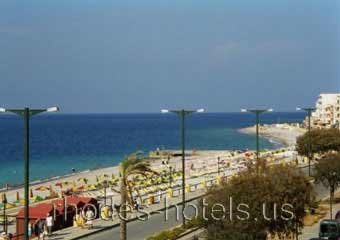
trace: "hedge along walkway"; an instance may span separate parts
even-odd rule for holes
[[[47,238],[53,240],[70,240],[81,239],[88,236],[118,227],[119,227],[120,222],[118,218],[116,218],[112,221],[107,221],[99,219],[94,221],[94,225],[93,229],[83,229],[79,227],[73,227],[67,228],[54,232],[52,237]],[[154,204],[143,210],[147,210],[151,214],[158,214],[164,211],[165,209],[164,201],[159,202],[161,203]],[[189,199],[185,202],[190,202],[196,199],[203,197],[206,191],[201,189],[193,192],[186,193],[187,199]],[[175,205],[180,205],[182,200],[181,195],[168,199],[168,206]],[[138,221],[136,214],[132,214],[129,221]]]

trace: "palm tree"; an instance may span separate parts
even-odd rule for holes
[[[121,209],[120,218],[120,240],[127,240],[127,224],[126,220],[127,214],[126,215],[127,207],[127,202],[131,203],[131,199],[127,198],[129,194],[131,198],[131,193],[132,191],[129,185],[129,179],[134,176],[141,175],[146,176],[147,173],[154,172],[150,167],[149,161],[148,163],[145,158],[141,152],[137,152],[127,156],[120,164],[120,186],[121,204],[120,211]]]

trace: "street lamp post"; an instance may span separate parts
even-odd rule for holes
[[[103,183],[104,197],[104,206],[106,206],[107,198],[107,190],[108,184],[107,180],[104,180]]]
[[[7,220],[6,217],[6,209],[7,199],[5,193],[3,193],[3,197],[2,201],[3,207],[3,232],[7,233],[5,232],[7,232],[6,227]]]
[[[304,110],[303,111],[307,112],[308,116],[308,173],[310,177],[311,175],[311,167],[312,151],[312,147],[311,130],[311,118],[312,112],[316,110],[315,108],[299,108],[299,107],[295,109],[298,111]]]
[[[267,112],[271,112],[274,110],[272,109],[241,109],[241,112],[250,112],[255,114],[256,116],[256,170],[258,173],[259,163],[259,130],[260,118],[260,114]]]
[[[173,171],[173,167],[169,164],[170,162],[170,156],[168,156],[166,161],[162,161],[162,164],[166,167],[168,168],[169,174],[169,186],[172,187],[173,175],[172,177]]]
[[[24,239],[27,240],[29,239],[29,233],[28,229],[29,223],[29,121],[31,116],[39,114],[45,112],[55,112],[59,111],[59,107],[52,107],[45,109],[31,109],[27,107],[23,109],[12,109],[0,108],[0,113],[10,112],[18,115],[23,117],[24,119],[24,193],[24,210],[25,222]]]
[[[182,160],[182,219],[184,228],[185,226],[185,218],[184,214],[185,206],[185,116],[194,113],[199,113],[204,112],[204,109],[192,110],[184,110],[186,109],[178,110],[172,110],[162,109],[161,112],[164,113],[174,113],[181,116],[181,134]]]
[[[172,187],[173,177],[173,171],[172,166],[169,166],[169,170],[170,176],[169,181],[170,189]]]
[[[334,199],[335,186],[336,182],[335,184],[337,178],[337,174],[336,172],[332,172],[332,180],[330,186],[330,203],[329,201],[330,207],[330,219],[333,219],[332,207],[333,197]]]

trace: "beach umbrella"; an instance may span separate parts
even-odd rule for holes
[[[44,186],[40,186],[34,190],[39,191],[45,191],[50,190],[48,187]]]
[[[114,179],[110,181],[107,182],[112,186],[116,186],[119,180],[118,179]]]
[[[104,178],[109,178],[109,175],[107,174],[102,174],[101,177]]]
[[[59,182],[54,185],[57,186],[61,188],[63,187],[63,183],[61,182]]]
[[[44,198],[38,195],[35,197],[35,202],[43,201],[44,199]]]
[[[7,203],[7,198],[6,193],[2,193],[1,198],[1,203],[7,204],[5,203]]]
[[[95,189],[102,187],[102,183],[98,182],[92,185],[96,188]]]
[[[16,207],[16,205],[12,203],[6,203],[6,209],[8,209]]]
[[[65,181],[64,180],[63,185],[67,186],[71,185],[71,182],[67,181]]]
[[[85,186],[81,185],[83,186],[80,186],[76,189],[80,191],[81,191],[85,189]]]
[[[80,178],[76,181],[80,182],[84,182],[82,183],[87,184],[88,183],[88,179],[83,177],[81,178]]]

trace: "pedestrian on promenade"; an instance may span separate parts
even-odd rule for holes
[[[48,234],[46,235],[51,236],[52,232],[52,230],[54,223],[53,217],[48,213],[47,214],[46,220],[47,232]]]
[[[38,238],[38,240],[44,240],[45,238],[45,221],[41,219],[37,220],[37,221],[35,225],[36,226],[35,229],[36,235]]]
[[[2,232],[0,235],[0,240],[9,240],[9,238],[5,232]]]
[[[31,234],[32,236],[32,232],[36,237],[39,237],[40,233],[39,235],[39,231],[38,224],[39,220],[35,221],[37,222],[34,222],[33,226],[31,228]],[[29,237],[32,237],[30,235],[29,233]]]
[[[134,197],[133,200],[133,207],[136,211],[137,210],[139,206],[137,201],[137,197]]]
[[[88,229],[92,229],[93,227],[94,212],[90,209],[92,208],[88,208],[85,214],[86,220],[86,224],[88,227]]]

